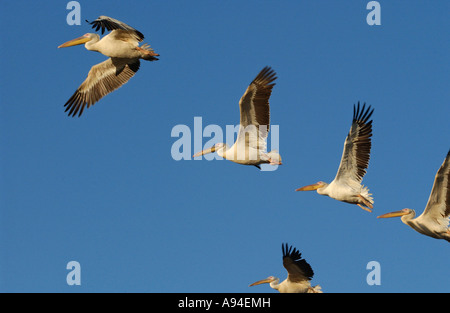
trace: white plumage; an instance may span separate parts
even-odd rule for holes
[[[80,117],[87,105],[88,108],[103,97],[115,90],[127,82],[140,69],[140,59],[151,61],[155,61],[159,55],[152,50],[147,43],[139,47],[139,44],[144,38],[143,34],[122,22],[106,16],[101,16],[91,23],[96,30],[102,29],[102,35],[105,29],[112,31],[102,38],[97,34],[89,33],[60,45],[58,48],[68,47],[85,43],[86,50],[99,52],[110,58],[92,67],[86,79],[80,86],[69,100],[65,103],[66,111],[69,111],[69,115],[75,116],[77,112]]]
[[[356,204],[368,212],[372,212],[373,205],[374,201],[369,189],[361,184],[369,163],[371,147],[372,125],[372,120],[369,120],[374,110],[369,106],[365,110],[365,103],[361,109],[358,101],[358,105],[354,107],[352,125],[344,143],[344,148],[338,171],[335,178],[330,184],[320,181],[316,184],[308,185],[295,190],[300,191],[317,190],[317,193],[328,196],[334,199],[352,204]]]
[[[277,290],[281,293],[322,293],[321,286],[318,285],[313,287],[310,282],[314,274],[314,273],[310,265],[301,257],[301,253],[294,247],[290,246],[290,248],[286,242],[286,244],[282,244],[283,264],[288,273],[288,277],[280,283],[279,277],[269,276],[269,277],[251,284],[248,286],[253,286],[266,283],[269,283],[270,287]]]
[[[266,142],[269,131],[270,123],[270,111],[269,100],[276,78],[276,73],[269,67],[265,67],[261,71],[251,83],[246,90],[239,103],[240,111],[240,125],[236,142],[230,147],[223,143],[219,143],[208,149],[196,153],[193,157],[197,157],[206,154],[216,152],[219,156],[236,163],[244,165],[253,165],[260,168],[260,164],[267,163],[273,165],[281,165],[281,157],[277,151],[273,151],[267,152],[267,146]]]
[[[421,215],[414,219],[416,214],[414,210],[408,208],[398,211],[387,213],[377,217],[379,218],[401,217],[401,221],[415,230],[420,233],[437,239],[443,239],[450,242],[450,230],[449,226],[450,220],[450,149],[443,163],[436,174],[432,189],[425,209]]]

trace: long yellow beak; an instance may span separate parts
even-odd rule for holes
[[[215,152],[215,146],[211,147],[213,148],[206,149],[197,153],[193,155],[193,158],[203,155]]]
[[[399,217],[407,214],[409,213],[402,210],[399,211],[396,211],[384,214],[377,217],[378,218],[384,218]]]
[[[61,48],[73,46],[83,44],[91,40],[91,38],[84,36],[80,37],[79,37],[64,43],[61,45],[57,47],[60,48]]]
[[[295,191],[310,191],[320,189],[318,188],[322,187],[322,184],[318,183],[313,184],[309,185],[296,189]]]
[[[253,283],[249,285],[249,287],[262,284],[267,283],[269,283],[273,281],[273,279],[271,278],[267,278],[262,280],[261,280]]]

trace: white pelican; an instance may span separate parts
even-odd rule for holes
[[[158,60],[159,54],[155,53],[147,43],[139,47],[139,42],[143,41],[144,37],[142,33],[127,25],[115,19],[105,16],[101,16],[94,21],[90,23],[97,31],[101,28],[103,34],[106,28],[110,33],[102,38],[97,34],[91,33],[87,33],[81,37],[69,41],[59,46],[58,48],[68,47],[84,43],[87,50],[99,52],[110,58],[92,67],[86,79],[80,86],[69,100],[65,103],[66,113],[69,109],[69,116],[81,115],[86,105],[88,108],[106,95],[115,90],[127,82],[139,70],[140,64],[140,59],[151,61]]]
[[[414,219],[415,215],[415,211],[408,208],[398,211],[387,213],[377,217],[379,218],[385,218],[401,216],[401,221],[415,230],[420,233],[437,239],[443,239],[450,242],[450,230],[449,226],[450,220],[450,149],[443,163],[436,174],[433,186],[426,206],[424,211],[421,215]]]
[[[358,101],[358,105],[354,107],[352,125],[345,141],[343,153],[338,171],[336,177],[330,184],[320,181],[314,184],[295,189],[299,191],[317,190],[317,193],[328,196],[334,199],[352,204],[356,204],[368,212],[372,212],[373,205],[374,201],[367,187],[360,185],[369,163],[371,147],[372,125],[372,120],[368,121],[374,111],[369,105],[365,111],[365,102],[360,111],[360,104]]]
[[[267,163],[274,165],[281,165],[281,156],[275,151],[266,152],[266,141],[269,130],[270,118],[270,111],[269,100],[276,78],[276,73],[269,67],[265,67],[261,71],[250,84],[239,102],[240,110],[240,125],[236,142],[230,147],[223,143],[217,143],[212,147],[197,153],[192,157],[197,157],[206,154],[216,152],[221,157],[239,164],[248,165],[253,165],[260,168],[260,164]]]
[[[279,283],[279,278],[270,275],[268,278],[253,283],[248,286],[253,286],[265,283],[269,283],[271,288],[278,290],[281,293],[323,293],[319,285],[312,287],[310,283],[314,273],[310,265],[305,260],[301,258],[301,253],[296,249],[286,243],[284,246],[282,243],[283,265],[288,272],[288,277],[283,282]]]

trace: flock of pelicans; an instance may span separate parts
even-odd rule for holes
[[[81,116],[86,106],[89,108],[103,97],[126,83],[140,68],[140,59],[151,61],[158,60],[157,55],[148,44],[138,45],[144,40],[144,35],[135,29],[115,19],[105,16],[101,16],[89,24],[97,31],[101,29],[102,35],[106,29],[111,32],[102,38],[97,34],[89,33],[60,45],[59,48],[83,44],[87,50],[99,52],[110,58],[92,67],[86,79],[67,102],[65,106],[69,116]],[[269,100],[277,74],[269,67],[265,67],[250,84],[239,102],[240,112],[240,126],[236,142],[230,147],[223,143],[219,143],[210,148],[197,153],[194,157],[215,152],[221,157],[239,164],[255,166],[259,168],[261,164],[281,165],[281,156],[275,151],[266,152],[266,141],[269,130],[270,120]],[[319,194],[328,196],[337,200],[357,205],[368,212],[372,212],[374,202],[368,188],[361,184],[369,163],[371,147],[372,125],[373,108],[358,104],[354,106],[352,125],[345,141],[341,161],[335,179],[330,183],[320,182],[297,189],[296,191],[316,190]],[[401,217],[401,221],[421,234],[450,242],[450,149],[443,163],[437,172],[428,202],[422,214],[415,219],[415,210],[406,209],[381,215],[377,218]],[[273,288],[284,293],[322,293],[320,286],[311,286],[310,282],[314,274],[310,265],[302,258],[300,253],[296,248],[282,244],[283,264],[288,273],[287,279],[280,283],[278,278],[272,276],[254,283],[249,286],[267,283]]]

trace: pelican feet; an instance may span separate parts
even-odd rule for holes
[[[362,204],[357,204],[359,207],[366,211],[370,213],[372,213],[372,210],[361,205]]]
[[[269,164],[272,165],[282,165],[281,161],[276,160],[269,158]]]
[[[151,49],[146,49],[146,46],[143,46],[144,48],[137,46],[136,49],[141,52],[147,55],[154,56],[161,56],[157,53],[156,53]]]
[[[357,204],[359,207],[368,212],[372,213],[373,205],[366,199],[362,196],[360,195],[357,196],[360,198],[364,205],[368,206],[366,207],[365,207],[362,205],[358,203]]]
[[[316,285],[318,286],[313,287],[309,287],[307,288],[307,292],[305,293],[323,293],[320,286]]]

